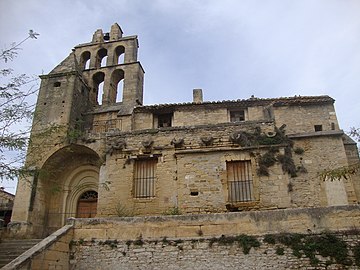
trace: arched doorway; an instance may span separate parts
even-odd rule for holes
[[[80,196],[80,197],[78,201],[77,208],[76,217],[79,218],[92,218],[96,216],[97,210],[97,206],[98,194],[96,191],[90,190],[85,192]]]
[[[40,171],[32,208],[36,210],[38,214],[29,221],[41,228],[44,236],[46,236],[55,231],[65,224],[68,217],[77,217],[77,209],[80,198],[88,198],[90,201],[90,194],[84,194],[89,191],[94,191],[97,195],[99,180],[99,173],[101,162],[99,155],[93,150],[85,146],[72,144],[57,151],[47,159]],[[93,202],[90,211],[85,212],[90,213],[92,217],[96,215],[96,209],[95,202]],[[89,213],[85,216],[89,218]]]

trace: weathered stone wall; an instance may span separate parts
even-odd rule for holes
[[[324,131],[332,130],[331,123],[334,123],[334,127],[337,131],[339,128],[334,107],[332,104],[323,105],[319,106],[315,105],[309,106],[292,106],[274,107],[273,111],[276,122],[276,124],[280,126],[283,124],[287,124],[287,134],[295,133],[310,132],[314,131],[314,125],[322,125]]]
[[[108,219],[84,219],[75,221],[74,239],[72,247],[72,253],[70,261],[71,269],[240,269],[359,269],[354,263],[353,248],[360,243],[357,227],[360,221],[359,206],[342,206],[336,207],[283,210],[247,212],[241,213],[178,216],[120,218]],[[270,244],[264,240],[264,234],[301,233],[312,237],[323,231],[338,231],[340,230],[349,231],[349,234],[341,233],[335,235],[347,243],[349,254],[352,266],[346,266],[334,262],[330,265],[330,258],[314,255],[318,261],[317,265],[312,265],[308,256],[303,253],[301,258],[295,257],[293,248],[280,243]],[[228,242],[228,236],[243,235],[263,235],[255,238],[260,242],[258,247],[250,249],[249,254],[244,254],[241,244]],[[337,243],[332,243],[332,248],[338,249]],[[249,239],[244,241],[250,243]]]
[[[107,155],[106,162],[103,167],[103,174],[100,180],[101,185],[110,182],[105,188],[100,188],[99,193],[98,216],[121,215],[115,210],[120,206],[135,215],[161,214],[172,208],[179,208],[182,213],[195,213],[218,212],[226,211],[225,207],[228,203],[228,195],[226,161],[250,160],[252,167],[253,191],[253,200],[242,205],[242,209],[262,209],[308,207],[315,207],[331,205],[343,205],[356,203],[357,199],[352,181],[348,179],[335,182],[323,182],[317,174],[322,170],[343,166],[347,164],[345,152],[338,149],[343,149],[341,137],[341,132],[331,131],[327,134],[315,133],[301,137],[293,137],[294,144],[293,149],[300,148],[304,151],[297,154],[293,151],[292,155],[297,171],[297,177],[292,177],[283,171],[279,162],[269,168],[269,176],[257,175],[259,156],[263,155],[269,151],[270,146],[262,146],[254,145],[247,147],[242,147],[230,141],[229,137],[232,133],[240,130],[253,133],[256,127],[261,127],[261,132],[274,132],[275,128],[272,122],[246,122],[242,123],[232,123],[186,128],[182,127],[157,130],[147,130],[121,133],[108,137],[108,141],[122,141],[126,143],[123,149],[114,151],[111,155]],[[133,187],[134,161],[142,156],[157,157],[155,189],[155,198],[135,199],[132,192]],[[203,137],[213,137],[212,145],[206,145],[201,141]],[[284,154],[284,145],[272,145],[280,151],[276,154]],[[141,144],[145,141],[153,141],[152,145],[148,150]],[[172,143],[174,139],[178,141],[184,140],[178,147]]]
[[[208,109],[203,107],[199,109],[185,110],[179,110],[174,112],[174,117],[173,126],[186,126],[203,125],[223,123],[230,122],[228,117],[226,108],[212,109]]]
[[[271,169],[274,174],[270,177],[259,177],[256,173],[256,159],[249,153],[254,152],[262,153],[267,149],[263,150],[257,146],[247,147],[245,150],[229,141],[229,136],[240,129],[253,133],[256,126],[261,127],[262,132],[275,131],[272,123],[247,122],[240,124],[227,124],[213,127],[209,126],[201,128],[175,128],[160,131],[152,130],[125,133],[109,138],[115,142],[123,140],[126,144],[126,148],[120,151],[116,150],[107,156],[106,162],[102,168],[103,173],[100,179],[100,183],[98,207],[98,216],[118,215],[116,207],[122,206],[135,215],[154,214],[160,214],[172,208],[177,207],[184,213],[223,212],[227,203],[227,194],[226,161],[239,160],[252,160],[252,174],[254,181],[254,200],[257,208],[289,207],[289,196],[287,192],[287,176],[276,176],[283,173],[278,163]],[[155,198],[135,199],[132,192],[133,187],[134,161],[146,151],[150,151],[147,156],[157,156],[155,191]],[[142,145],[142,141],[154,140],[151,150],[146,150]],[[209,146],[205,146],[201,139],[203,137],[213,137],[213,143]],[[183,144],[177,147],[171,143],[173,139],[183,139]],[[191,191],[197,191],[199,196],[190,196]],[[273,193],[275,189],[279,196],[274,198]],[[259,190],[263,192],[261,197]]]
[[[294,269],[359,269],[359,265],[356,265],[353,251],[355,246],[360,244],[360,235],[356,231],[349,234],[330,234],[347,245],[348,257],[341,264],[331,257],[322,257],[316,251],[307,256],[301,251],[301,256],[294,256],[294,249],[278,242],[274,244],[264,241],[264,237],[250,237],[243,235],[239,236],[244,242],[231,242],[231,238],[224,237],[212,238],[194,237],[193,239],[165,238],[154,240],[144,240],[140,238],[133,241],[119,241],[115,239],[108,239],[104,241],[96,239],[74,241],[71,250],[70,269],[155,269],[214,269],[218,270],[241,269],[277,269],[281,270]],[[330,254],[339,251],[335,242],[327,250]],[[307,235],[308,239],[318,239],[327,236],[321,235]],[[241,243],[250,245],[251,250],[247,253]],[[256,247],[251,247],[253,243]]]
[[[352,179],[341,179],[337,181],[322,181],[319,176],[320,171],[347,166],[347,160],[345,151],[340,151],[343,147],[341,136],[335,135],[333,136],[314,136],[293,138],[295,143],[293,148],[300,148],[304,150],[304,153],[300,155],[294,154],[293,157],[297,165],[301,165],[307,172],[299,173],[297,177],[291,179],[290,183],[292,188],[291,197],[293,207],[305,207],[348,204],[358,203]]]

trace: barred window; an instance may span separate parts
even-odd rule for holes
[[[135,198],[150,198],[155,196],[155,171],[156,167],[157,159],[142,159],[140,160],[135,160],[134,171],[134,189],[133,194]]]
[[[253,200],[253,184],[251,168],[251,161],[231,161],[226,163],[227,169],[228,193],[229,202],[247,202]]]

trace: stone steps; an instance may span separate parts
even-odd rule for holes
[[[0,268],[1,268],[16,258],[27,250],[29,249],[41,241],[43,239],[18,239],[14,240],[10,239],[2,239],[0,243]]]

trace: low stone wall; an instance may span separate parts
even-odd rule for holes
[[[276,269],[280,270],[293,269],[360,269],[360,205],[330,207],[277,210],[199,215],[167,216],[138,217],[95,219],[74,219],[74,238],[71,244],[70,269],[207,269]]]
[[[350,205],[348,206],[341,206],[312,208],[292,209],[261,211],[194,215],[172,216],[162,216],[140,217],[84,219],[76,219],[74,222],[74,240],[108,239],[127,240],[136,239],[140,237],[144,239],[181,238],[189,238],[198,237],[200,233],[204,237],[214,237],[222,235],[236,235],[240,234],[255,235],[261,235],[286,232],[289,233],[319,233],[327,230],[332,231],[350,230],[360,226],[360,205]]]
[[[235,269],[275,269],[279,270],[296,269],[317,269],[322,270],[329,269],[360,269],[360,253],[355,260],[354,252],[356,248],[360,249],[360,236],[357,232],[349,235],[337,234],[318,235],[308,234],[303,237],[299,245],[304,245],[296,252],[295,245],[288,244],[284,235],[261,237],[251,237],[244,235],[236,237],[203,238],[199,237],[190,240],[172,239],[163,238],[162,240],[144,240],[140,238],[134,241],[119,241],[109,239],[105,241],[93,240],[86,241],[80,240],[73,243],[70,264],[70,269],[82,270],[103,269],[112,270],[125,269],[130,270],[137,269],[201,269],[207,270],[212,269],[220,270],[224,269],[228,270]],[[320,251],[323,245],[332,243],[326,249],[331,256],[320,256],[318,251],[310,249],[317,244]],[[288,234],[288,240],[296,242],[299,236],[295,234]],[[342,257],[336,255],[348,252]],[[344,245],[346,245],[346,251],[344,252]],[[273,243],[271,239],[277,239]],[[247,245],[250,250],[245,249]]]

